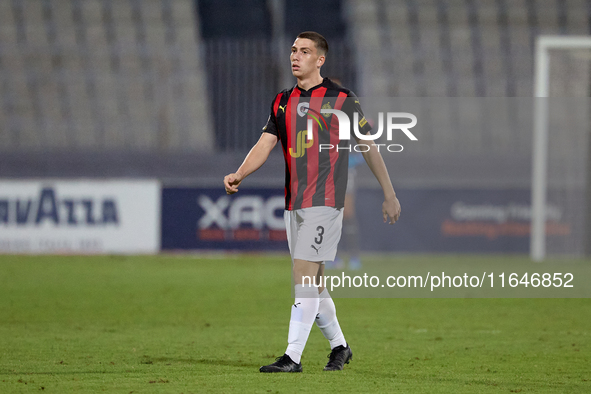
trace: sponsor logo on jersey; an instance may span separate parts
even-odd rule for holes
[[[306,130],[302,130],[297,133],[296,140],[296,149],[289,148],[289,153],[291,157],[295,158],[299,158],[304,156],[306,149],[311,147],[314,141],[308,137]]]
[[[297,112],[300,117],[306,116],[306,114],[316,121],[321,130],[324,130],[324,127],[328,128],[326,121],[322,119],[321,114],[317,111],[309,107],[309,102],[300,102],[297,107]],[[330,109],[330,103],[326,103],[323,107],[324,109],[327,104]],[[308,128],[310,128],[312,123],[308,122]],[[325,115],[327,118],[331,114]],[[319,121],[322,120],[322,123]]]

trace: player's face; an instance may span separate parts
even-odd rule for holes
[[[325,56],[319,54],[314,42],[312,40],[303,38],[297,38],[294,42],[291,51],[290,59],[292,68],[292,74],[298,78],[305,78],[312,75],[324,64]]]

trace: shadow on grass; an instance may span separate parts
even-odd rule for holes
[[[204,365],[230,366],[233,367],[246,367],[259,368],[260,364],[253,363],[253,362],[237,360],[219,359],[203,358],[199,359],[191,358],[184,358],[162,357],[151,357],[148,359],[155,363],[179,363],[183,364]]]
[[[8,371],[4,370],[4,371],[0,370],[0,376],[5,375],[79,375],[90,374],[88,375],[95,374],[121,374],[121,371],[100,371],[96,370],[92,371],[41,371],[37,372],[33,371]]]
[[[241,367],[252,368],[258,370],[260,364],[245,361],[221,359],[208,359],[204,358],[200,359],[188,358],[158,357],[146,357],[140,364],[160,364],[164,363],[168,365],[177,364],[206,365],[210,365],[236,367]],[[121,371],[101,371],[97,370],[91,371],[41,371],[37,372],[33,371],[14,371],[0,370],[0,376],[5,375],[68,375],[101,374],[121,374]],[[132,371],[137,373],[142,373],[141,371]],[[126,371],[126,373],[130,373],[131,371]]]

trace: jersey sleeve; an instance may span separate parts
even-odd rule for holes
[[[354,113],[358,113],[358,130],[363,136],[372,130],[370,123],[366,119],[361,107],[360,102],[357,96],[350,90],[347,97],[347,105],[346,112],[351,120],[351,124],[353,127]],[[353,130],[351,130],[351,135],[353,135]]]
[[[271,108],[269,117],[266,124],[262,129],[262,132],[270,133],[271,134],[277,136],[275,137],[279,137],[277,126],[276,117],[274,111],[274,105],[275,99],[271,104]]]

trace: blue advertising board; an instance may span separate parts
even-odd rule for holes
[[[259,188],[255,189],[241,188],[239,193],[230,196],[226,194],[224,188],[164,188],[162,196],[162,250],[189,249],[257,250],[287,250],[286,234],[283,217],[284,207],[284,193],[282,189],[268,188]]]
[[[397,194],[402,206],[402,213],[399,221],[392,226],[383,223],[381,209],[383,195],[380,189],[360,189],[356,195],[356,215],[358,224],[361,250],[371,252],[414,252],[425,253],[436,252],[469,253],[527,253],[529,249],[530,217],[530,191],[526,189],[398,189]],[[223,188],[164,188],[162,199],[162,249],[280,250],[287,251],[287,244],[283,219],[284,197],[282,189],[266,188],[251,189],[241,188],[240,192],[231,196],[226,195]],[[577,207],[565,207],[552,203],[551,193],[548,208],[547,232],[549,239],[559,240],[581,231],[575,219]]]

